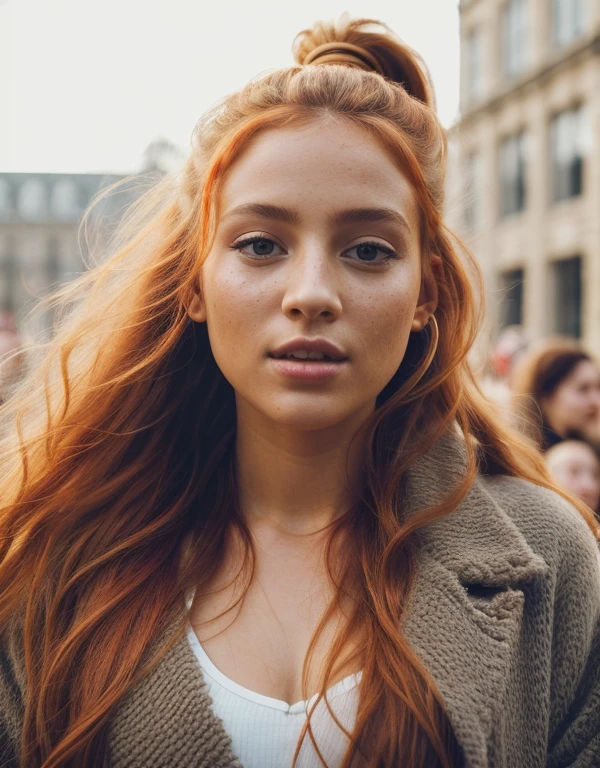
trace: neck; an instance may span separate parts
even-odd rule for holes
[[[238,408],[236,447],[238,488],[241,511],[250,528],[265,527],[275,528],[282,533],[305,534],[316,532],[324,528],[350,508],[355,502],[361,490],[363,457],[365,444],[362,427],[366,414],[322,430],[304,431],[272,423],[245,407]]]

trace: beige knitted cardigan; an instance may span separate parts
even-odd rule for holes
[[[516,479],[479,477],[463,503],[449,516],[419,533],[418,575],[404,621],[404,630],[439,688],[468,768],[598,768],[600,761],[600,571],[597,545],[580,515],[557,495]],[[111,768],[241,768],[220,721],[213,714],[199,665],[185,638],[181,639],[155,670],[128,694],[109,724],[109,761]],[[460,440],[442,440],[411,470],[406,487],[406,514],[441,498],[461,475],[464,457]],[[23,680],[15,654],[0,646],[0,766],[16,766],[15,752],[22,714]]]

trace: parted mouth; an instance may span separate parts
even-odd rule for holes
[[[331,342],[324,339],[309,339],[303,338],[292,340],[282,345],[269,353],[269,356],[278,359],[288,359],[310,361],[342,362],[348,359],[341,349]]]

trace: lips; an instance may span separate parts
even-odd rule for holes
[[[311,363],[316,361],[337,362],[341,362],[341,360],[332,358],[332,357],[320,351],[315,351],[300,350],[284,355],[275,356],[275,359],[293,360]]]
[[[297,338],[281,345],[268,354],[269,356],[276,359],[285,359],[299,361],[307,363],[322,362],[342,362],[348,359],[344,353],[337,345],[325,339],[319,339]]]

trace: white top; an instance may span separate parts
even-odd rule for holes
[[[251,691],[229,679],[216,668],[202,647],[193,629],[188,626],[188,638],[202,669],[216,716],[222,720],[226,731],[232,739],[232,749],[245,768],[291,768],[294,754],[307,714],[317,698],[317,693],[309,700],[291,704]],[[325,701],[321,700],[310,719],[314,736],[328,768],[338,768],[348,746],[348,739],[336,724],[328,710]],[[350,733],[353,729],[357,712],[360,671],[341,680],[327,691],[327,700],[337,718]],[[304,737],[296,768],[323,768],[308,733]]]

